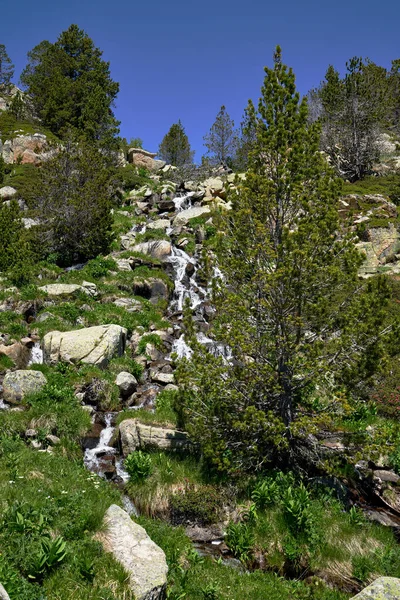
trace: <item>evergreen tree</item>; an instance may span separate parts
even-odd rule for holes
[[[323,124],[322,149],[329,155],[339,174],[345,178],[353,181],[361,178],[371,170],[373,163],[379,159],[379,151],[378,138],[380,131],[380,126],[384,123],[387,110],[386,104],[388,91],[386,71],[369,61],[363,62],[361,58],[354,57],[346,64],[347,70],[345,77],[341,79],[338,72],[331,66],[327,69],[325,80],[320,87],[319,94],[322,106],[321,120]]]
[[[13,96],[9,106],[8,111],[18,120],[23,120],[26,110],[25,109],[25,104],[19,91]]]
[[[213,300],[217,315],[210,334],[226,349],[225,358],[215,355],[197,341],[190,316],[186,314],[187,337],[193,350],[192,360],[181,360],[177,376],[184,390],[182,416],[191,434],[203,447],[206,456],[221,469],[259,469],[278,451],[281,458],[294,460],[298,451],[300,432],[306,436],[313,423],[313,401],[311,393],[319,383],[327,397],[324,410],[334,410],[337,402],[324,386],[326,374],[340,382],[348,379],[366,378],[376,363],[386,287],[380,280],[363,284],[358,281],[357,271],[362,261],[351,236],[340,235],[337,206],[341,185],[319,151],[319,125],[309,125],[306,99],[300,100],[292,70],[282,64],[280,48],[276,49],[274,68],[265,68],[265,77],[258,109],[250,114],[256,137],[246,178],[231,196],[232,210],[221,214],[218,228],[221,233],[215,251],[223,279],[214,279]]]
[[[234,127],[234,122],[230,117],[226,110],[225,106],[222,105],[214,123],[211,128],[209,133],[203,138],[205,143],[204,144],[207,148],[207,153],[210,157],[211,162],[215,165],[232,163],[235,155],[237,142],[237,136]]]
[[[9,88],[12,79],[14,75],[14,66],[10,58],[7,53],[6,48],[4,44],[0,44],[0,89]]]
[[[96,147],[82,140],[78,143],[71,137],[67,137],[63,148],[54,159],[45,163],[41,170],[41,177],[36,194],[36,199],[33,208],[40,220],[40,225],[33,234],[36,238],[36,246],[42,257],[52,254],[60,265],[66,266],[95,257],[99,254],[108,252],[112,237],[111,233],[112,219],[111,210],[113,194],[116,188],[114,168],[110,166],[105,155],[99,152]]]
[[[159,147],[158,155],[163,160],[172,165],[179,167],[193,163],[194,151],[191,150],[189,141],[181,122],[179,119],[178,123],[172,125],[168,132],[164,137]]]
[[[26,86],[38,114],[44,123],[52,132],[61,137],[65,136],[72,128],[83,133],[87,139],[104,147],[117,148],[118,123],[112,111],[112,107],[120,86],[111,79],[109,63],[101,59],[102,53],[94,44],[90,37],[76,25],[72,25],[62,33],[54,44],[44,40],[28,54],[29,61],[21,76],[21,82]]]
[[[256,137],[256,133],[254,125],[255,121],[254,118],[255,110],[253,102],[249,100],[248,105],[245,109],[242,123],[240,129],[240,135],[237,144],[237,149],[234,164],[236,170],[242,171],[246,171],[248,167],[250,154],[254,148]]]

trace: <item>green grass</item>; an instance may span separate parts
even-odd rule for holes
[[[175,453],[151,452],[152,473],[148,478],[142,481],[138,482],[129,481],[126,485],[126,490],[134,502],[141,514],[149,516],[155,516],[169,518],[170,504],[170,495],[189,484],[200,484],[205,481],[202,464],[196,456],[185,456]]]
[[[118,425],[122,421],[126,419],[136,418],[140,421],[147,424],[152,424],[160,426],[167,426],[173,428],[177,427],[178,416],[174,408],[178,395],[176,391],[172,390],[162,390],[157,396],[155,410],[151,411],[145,409],[129,410],[123,411],[118,415],[117,420]]]
[[[93,534],[101,528],[104,514],[111,503],[120,503],[120,496],[116,489],[86,470],[80,462],[60,453],[49,454],[35,451],[25,446],[23,442],[3,433],[0,439],[0,452],[2,463],[0,474],[0,577],[12,600],[70,600],[105,600],[134,599],[128,592],[125,573],[109,554],[104,553],[99,543],[93,539]],[[40,548],[41,540],[48,535],[62,537],[66,544],[66,556],[62,563],[36,579],[28,577],[33,573],[33,562]]]
[[[342,190],[343,195],[350,194],[358,194],[362,195],[369,194],[381,194],[390,198],[394,194],[396,193],[396,189],[400,187],[400,175],[394,174],[379,177],[369,176],[361,180],[354,183],[344,182]]]
[[[40,133],[45,134],[48,140],[55,143],[59,143],[59,140],[52,132],[45,128],[37,121],[33,122],[26,120],[17,120],[14,115],[7,111],[0,112],[0,125],[1,139],[4,143],[7,139],[11,139],[19,135],[28,135],[36,133]]]
[[[222,561],[208,557],[203,558],[198,556],[193,550],[190,542],[181,527],[173,527],[159,520],[140,517],[137,521],[144,526],[151,537],[165,552],[169,568],[169,597],[175,599],[181,598],[187,600],[204,600],[208,598],[215,598],[219,600],[267,600],[346,600],[350,595],[329,589],[318,579],[308,584],[301,582],[286,580],[273,573],[259,571],[247,572],[225,565]],[[211,595],[213,587],[216,595]]]

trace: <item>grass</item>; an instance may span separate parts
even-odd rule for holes
[[[369,176],[361,180],[354,183],[344,182],[342,190],[343,194],[359,194],[363,195],[368,194],[380,194],[390,198],[393,194],[395,194],[400,185],[400,175],[394,174],[379,177]]]
[[[152,474],[145,480],[138,482],[129,481],[126,485],[126,489],[141,514],[149,516],[153,516],[169,518],[170,504],[170,495],[183,489],[188,483],[193,484],[201,484],[204,480],[204,476],[202,468],[202,463],[195,456],[182,456],[177,453],[151,452]]]
[[[59,453],[50,454],[37,452],[25,446],[23,442],[3,433],[0,439],[2,467],[0,474],[0,578],[12,600],[70,600],[105,600],[133,599],[128,590],[125,573],[109,554],[105,554],[98,542],[93,541],[93,534],[101,528],[104,514],[111,503],[121,503],[118,491],[96,476],[87,472],[80,461],[72,459]],[[66,555],[60,566],[56,565],[41,575],[29,576],[34,573],[33,564],[40,548],[41,539],[48,536],[61,536],[66,545]]]
[[[162,390],[157,396],[155,410],[153,411],[149,411],[144,409],[130,410],[123,411],[118,415],[117,422],[118,424],[126,419],[136,418],[143,423],[173,428],[177,428],[178,416],[174,409],[174,405],[178,398],[176,390]]]
[[[192,548],[190,541],[186,536],[182,527],[173,527],[159,520],[140,517],[137,521],[144,526],[151,537],[165,552],[169,568],[169,598],[191,600],[205,600],[210,597],[219,600],[242,600],[246,598],[253,600],[312,600],[346,600],[350,595],[327,588],[321,580],[316,579],[309,584],[299,581],[286,580],[273,573],[260,571],[250,572],[244,572],[236,568],[223,564],[222,558],[200,557]]]

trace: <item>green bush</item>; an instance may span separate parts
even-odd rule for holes
[[[149,477],[152,471],[152,461],[150,455],[138,450],[128,455],[124,462],[124,466],[130,477],[133,482],[142,481]]]
[[[189,522],[193,522],[201,525],[205,525],[217,522],[220,517],[223,503],[223,495],[219,490],[212,486],[206,485],[196,486],[187,482],[185,486],[181,491],[171,494],[169,502],[171,514],[171,521],[175,524],[179,524]]]

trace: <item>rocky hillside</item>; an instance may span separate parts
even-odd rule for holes
[[[339,471],[321,481],[317,476],[307,489],[289,474],[277,473],[261,481],[226,483],[205,470],[199,450],[180,427],[179,394],[174,375],[177,357],[191,356],[182,332],[182,313],[186,297],[191,300],[199,341],[220,355],[227,351],[207,335],[213,314],[199,262],[202,248],[212,249],[216,230],[213,218],[217,209],[230,210],[229,191],[236,185],[233,173],[217,174],[202,181],[171,182],[173,169],[138,148],[128,153],[129,163],[148,170],[145,185],[125,191],[121,207],[114,210],[115,246],[110,254],[64,270],[48,262],[35,265],[33,282],[18,289],[3,275],[0,289],[1,453],[4,468],[0,476],[2,520],[0,527],[0,578],[12,600],[52,598],[164,598],[168,585],[169,598],[281,599],[294,597],[327,600],[348,598],[380,575],[400,574],[400,554],[392,531],[400,524],[398,477],[386,455],[374,463],[363,460],[361,442],[350,430],[332,432],[321,429],[312,442],[321,460],[335,459]],[[349,193],[340,200],[343,220],[358,234],[367,258],[360,275],[368,276],[381,270],[398,273],[397,206],[385,195]],[[2,145],[7,164],[33,162],[31,152],[45,161],[47,145],[32,147],[33,136],[17,136]],[[19,190],[8,185],[0,189],[2,201],[21,200]],[[298,521],[307,524],[300,531],[291,519],[293,505],[298,507]],[[337,477],[346,456],[353,470]]]

